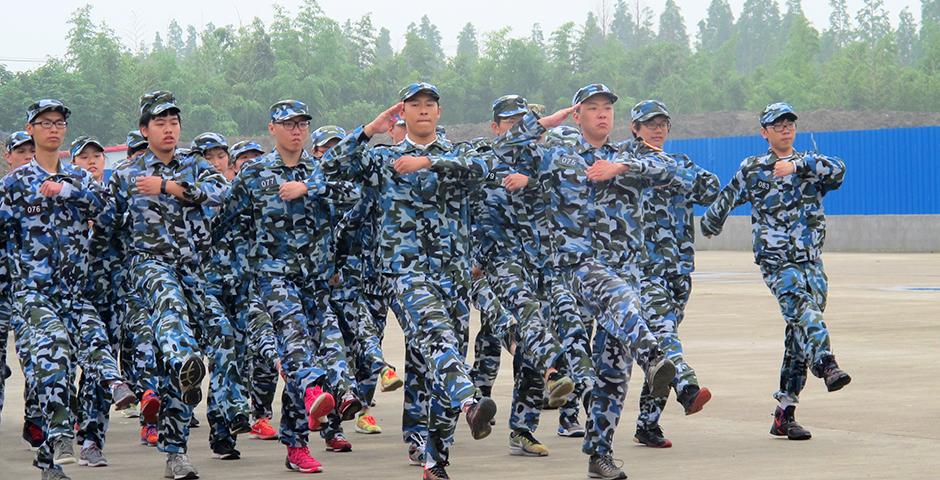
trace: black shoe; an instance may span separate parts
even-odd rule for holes
[[[213,449],[212,457],[216,459],[225,460],[236,460],[240,459],[240,453],[237,449],[230,447],[221,447],[217,449]]]
[[[811,433],[800,425],[795,419],[794,415],[795,411],[795,406],[790,405],[785,409],[777,408],[774,414],[774,421],[770,433],[776,436],[785,436],[790,440],[807,440],[811,438]]]
[[[200,423],[198,419],[194,414],[191,418],[189,425],[189,428],[198,428],[200,427]]]
[[[489,422],[495,415],[497,407],[494,401],[488,397],[482,397],[473,404],[467,412],[466,416],[468,425],[470,426],[472,437],[477,440],[485,438],[491,433],[492,429]]]
[[[438,463],[433,467],[429,469],[425,469],[423,479],[426,480],[449,480],[450,478],[445,469],[448,464],[447,462],[441,462],[443,463]]]
[[[657,424],[655,427],[643,428],[638,427],[634,437],[634,441],[639,444],[645,445],[652,448],[669,448],[672,446],[672,442],[664,437],[661,427]]]
[[[234,436],[239,434],[250,433],[251,431],[251,424],[250,424],[247,416],[243,414],[237,414],[234,418],[230,424],[230,433]]]
[[[711,394],[708,388],[701,388],[696,385],[688,385],[677,395],[677,399],[683,406],[685,411],[685,415],[691,415],[700,411],[711,398]]]
[[[829,392],[833,392],[839,390],[851,382],[851,377],[844,371],[838,367],[838,365],[833,356],[827,356],[821,363],[821,368],[817,369],[819,370]]]

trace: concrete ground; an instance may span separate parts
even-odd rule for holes
[[[671,400],[662,423],[675,447],[663,451],[636,446],[632,441],[640,378],[632,380],[623,421],[615,442],[616,451],[631,479],[877,479],[940,478],[940,312],[940,254],[825,254],[830,283],[830,298],[826,316],[839,362],[853,377],[853,383],[839,393],[827,393],[821,380],[811,377],[801,399],[797,419],[814,433],[812,441],[792,442],[768,435],[774,403],[771,395],[777,386],[784,325],[774,299],[763,284],[749,252],[701,252],[694,290],[681,331],[688,359],[715,397],[703,412],[686,418]],[[556,437],[557,412],[546,412],[538,435],[552,451],[547,458],[521,458],[508,456],[506,422],[511,390],[511,361],[504,355],[495,395],[500,409],[492,436],[473,442],[462,419],[449,471],[454,479],[584,479],[588,457],[580,453],[580,440]],[[422,471],[409,465],[399,436],[401,392],[376,394],[378,404],[373,411],[386,433],[370,436],[348,433],[355,450],[351,453],[324,453],[320,439],[313,442],[312,452],[325,466],[320,479],[376,478],[385,479],[419,479]],[[284,448],[278,443],[244,438],[238,445],[244,457],[235,463],[212,460],[208,448],[204,405],[197,412],[204,426],[192,432],[190,455],[205,479],[301,478],[283,468]],[[106,449],[111,467],[94,469],[72,465],[65,469],[75,479],[161,479],[164,462],[156,450],[138,445],[136,422],[115,414]],[[22,376],[14,367],[0,426],[0,479],[39,478],[39,471],[30,466],[32,455],[21,444]],[[402,336],[396,324],[390,322],[385,345],[389,361],[402,365]]]

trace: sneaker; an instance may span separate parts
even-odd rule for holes
[[[371,415],[369,415],[367,410],[363,410],[357,417],[355,432],[363,434],[378,434],[382,433],[381,427],[377,425],[375,418]]]
[[[560,408],[560,406],[553,406],[549,404],[549,400],[546,396],[542,401],[542,406],[541,410],[556,410]]]
[[[278,432],[270,423],[269,419],[265,418],[260,418],[254,422],[251,427],[251,435],[255,438],[263,440],[273,440],[278,438]]]
[[[240,460],[240,451],[232,447],[222,447],[217,449],[213,449],[212,458],[222,460]]]
[[[346,439],[342,433],[337,433],[331,438],[326,440],[326,451],[333,452],[349,452],[352,450],[352,446],[350,442]]]
[[[107,460],[100,449],[95,444],[88,447],[84,447],[80,450],[80,454],[78,464],[82,466],[97,467],[103,467],[108,465]]]
[[[206,369],[201,359],[197,355],[191,354],[185,358],[175,379],[181,394],[181,398],[184,403],[190,406],[197,406],[202,399],[201,384],[206,374]]]
[[[66,475],[62,469],[49,468],[44,470],[43,468],[41,478],[43,480],[71,480],[71,478]]]
[[[688,385],[677,395],[677,399],[683,406],[687,416],[701,411],[705,404],[710,400],[712,396],[708,388],[701,388],[696,385]]]
[[[513,431],[510,435],[510,440],[509,445],[510,451],[510,455],[519,456],[544,457],[549,455],[549,451],[547,447],[536,439],[529,431],[523,431]]]
[[[154,447],[157,445],[159,437],[158,429],[156,425],[143,425],[140,430],[140,444]]]
[[[110,390],[112,398],[112,404],[116,410],[120,411],[128,408],[139,401],[136,396],[125,382],[121,381],[113,381],[110,385]]]
[[[198,428],[201,426],[200,422],[194,413],[191,419],[189,424],[189,428],[193,429],[194,428]]]
[[[653,398],[665,397],[667,396],[673,380],[676,374],[676,368],[672,361],[665,357],[665,355],[661,355],[658,359],[651,360],[649,368],[645,375],[649,386],[650,396]]]
[[[248,417],[244,414],[239,413],[235,415],[229,426],[230,432],[233,437],[239,434],[250,433],[252,430],[252,426],[249,422]]]
[[[143,419],[145,424],[154,425],[158,423],[158,419],[161,403],[160,399],[153,390],[148,389],[142,395],[140,403],[140,415]]]
[[[802,427],[799,423],[795,421],[795,406],[791,405],[782,410],[779,406],[775,409],[774,420],[770,433],[776,436],[785,436],[790,440],[807,440],[811,438],[811,432]]]
[[[24,421],[22,436],[23,440],[29,445],[31,451],[35,451],[45,442],[45,435],[41,426],[31,421]]]
[[[577,416],[570,417],[568,416],[560,416],[559,421],[559,426],[557,432],[558,435],[562,437],[575,438],[583,438],[585,435],[585,429],[579,422]]]
[[[826,358],[823,364],[822,371],[822,376],[828,391],[831,392],[838,391],[851,382],[851,376],[838,367],[834,357],[830,356]]]
[[[397,390],[403,386],[403,380],[399,377],[394,369],[386,365],[381,371],[379,376],[380,384],[380,388],[382,392],[388,392]]]
[[[672,446],[672,442],[664,437],[661,427],[657,425],[654,427],[650,427],[644,428],[638,427],[634,437],[634,442],[640,444],[653,448],[669,448]]]
[[[445,469],[449,464],[445,461],[437,464],[430,468],[425,468],[423,479],[426,480],[449,480],[450,478]]]
[[[186,454],[168,453],[164,477],[175,480],[194,480],[199,478],[198,472],[189,460]]]
[[[594,454],[589,458],[588,478],[598,478],[606,480],[618,480],[627,479],[627,475],[622,469],[622,462],[614,460],[611,455],[600,455]],[[616,464],[621,463],[621,465]]]
[[[289,470],[305,473],[313,473],[321,471],[322,464],[310,455],[308,447],[303,447],[287,447],[288,454],[285,461],[285,467]]]
[[[488,421],[495,416],[497,407],[494,401],[488,397],[482,397],[474,402],[466,412],[466,418],[471,430],[472,437],[477,440],[483,439],[491,433],[492,429]]]
[[[408,452],[409,464],[415,466],[422,466],[426,463],[425,441],[422,437],[412,434],[409,445]]]
[[[121,411],[122,415],[126,418],[139,418],[140,414],[140,403],[134,403],[127,408]]]
[[[73,439],[65,436],[60,436],[52,439],[53,459],[54,465],[64,465],[77,463],[74,455],[73,446]]]
[[[567,403],[569,395],[574,391],[575,385],[571,378],[554,370],[549,376],[545,384],[545,397],[547,402],[550,407],[559,407]]]
[[[342,401],[339,407],[338,412],[341,418],[341,421],[348,421],[354,419],[357,413],[362,410],[363,406],[360,400],[350,391],[345,394],[342,398]]]
[[[335,401],[332,395],[327,392],[324,392],[320,386],[306,389],[304,402],[308,418],[308,425],[311,430],[319,427],[321,423],[327,421],[324,417],[332,411],[335,407]]]

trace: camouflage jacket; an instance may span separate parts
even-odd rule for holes
[[[213,233],[215,238],[220,238],[237,227],[245,237],[234,240],[248,244],[248,267],[253,275],[289,276],[294,278],[327,280],[333,273],[332,251],[333,237],[331,203],[355,201],[356,189],[346,182],[327,182],[321,171],[315,167],[311,156],[303,151],[299,164],[293,167],[286,166],[278,152],[274,151],[243,167],[234,181]],[[288,181],[301,181],[307,185],[308,191],[306,195],[290,201],[283,200],[279,195],[279,186]]]
[[[582,138],[573,146],[563,145],[541,146],[536,143],[546,131],[538,122],[538,118],[530,112],[514,127],[500,144],[515,149],[514,155],[520,156],[522,162],[529,162],[536,173],[537,182],[546,194],[546,202],[552,224],[552,248],[557,266],[574,266],[592,259],[613,267],[641,263],[645,255],[642,227],[641,193],[646,187],[669,184],[675,176],[675,162],[666,156],[649,156],[635,157],[626,149],[619,148],[608,143],[597,149]],[[596,183],[587,180],[587,168],[594,164],[597,158],[629,166],[629,171],[608,181]]]
[[[646,155],[665,155],[672,158],[676,163],[676,176],[670,184],[645,189],[643,193],[643,227],[647,258],[641,267],[646,274],[663,276],[670,275],[688,275],[694,270],[694,205],[710,205],[718,195],[720,185],[717,176],[695,164],[688,156],[681,154],[667,154],[655,149],[644,142],[631,142],[631,147],[635,155],[639,157]]]
[[[95,242],[100,245],[106,245],[114,234],[126,240],[124,250],[126,259],[144,258],[155,259],[171,265],[187,264],[197,268],[202,262],[201,251],[208,230],[205,206],[219,206],[226,189],[225,179],[206,161],[197,157],[176,153],[169,163],[165,164],[150,151],[124,164],[112,174],[108,186],[109,202],[96,223]],[[157,176],[174,181],[184,188],[185,201],[169,194],[143,195],[137,191],[136,179],[142,176]]]
[[[767,154],[746,158],[732,179],[721,191],[717,199],[708,209],[701,221],[702,230],[707,236],[720,234],[723,225],[731,211],[738,206],[750,202],[754,254],[756,264],[774,266],[790,262],[804,262],[814,260],[820,256],[825,237],[825,218],[822,199],[827,193],[840,187],[845,173],[845,164],[841,159],[810,153],[797,153],[793,158],[796,168],[796,173],[783,177],[774,177],[774,165],[779,159],[770,150]]]
[[[29,164],[12,172],[3,179],[3,194],[0,217],[9,236],[10,276],[14,291],[24,288],[34,290],[75,294],[84,293],[88,260],[89,221],[95,218],[105,208],[106,198],[103,190],[86,171],[60,161],[56,173],[50,174],[33,159]],[[47,180],[63,183],[63,190],[55,197],[47,197],[39,193],[40,186]]]
[[[467,155],[467,146],[456,147],[441,136],[425,148],[406,140],[394,146],[367,148],[368,139],[360,126],[324,156],[322,165],[328,178],[349,179],[361,184],[364,196],[374,195],[377,205],[375,211],[375,264],[380,271],[387,274],[441,272],[451,268],[465,269],[469,272],[470,248],[470,191],[473,187],[472,180],[484,177],[488,170],[485,159],[478,155]],[[393,163],[403,155],[426,156],[431,160],[431,169],[402,175],[394,171]]]

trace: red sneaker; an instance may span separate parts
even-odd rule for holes
[[[277,430],[273,428],[267,418],[260,418],[253,423],[251,427],[251,435],[255,438],[263,440],[270,440],[279,438]]]
[[[140,434],[140,443],[143,445],[152,446],[156,446],[158,442],[159,437],[159,433],[156,425],[146,425],[141,427]]]
[[[303,473],[315,473],[321,471],[322,464],[310,455],[308,447],[287,447],[288,453],[285,463],[287,469]]]
[[[326,440],[326,451],[335,452],[349,452],[352,450],[352,446],[350,442],[345,438],[343,434],[338,433],[331,438]]]
[[[161,400],[153,391],[148,389],[143,394],[140,403],[140,415],[143,419],[144,423],[148,425],[154,425],[158,423],[158,417],[161,404]]]
[[[307,388],[305,392],[305,406],[308,416],[308,425],[311,430],[319,428],[321,422],[325,421],[324,417],[332,411],[335,407],[335,401],[333,397],[330,393],[324,392],[320,386],[311,388]]]

